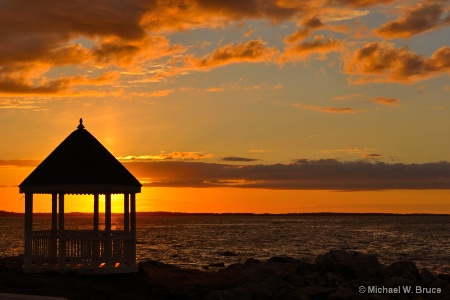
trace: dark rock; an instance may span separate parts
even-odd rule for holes
[[[239,287],[221,291],[213,291],[208,294],[205,299],[206,300],[251,300],[252,298],[252,292],[249,290],[245,288]]]
[[[450,274],[439,274],[437,277],[448,282],[449,284],[450,282]]]
[[[284,280],[285,280],[297,288],[305,286],[305,278],[296,274],[289,274],[285,276]]]
[[[221,262],[219,263],[213,263],[208,265],[208,267],[220,268],[224,268],[225,267],[225,263]]]
[[[338,289],[336,288],[325,287],[317,286],[308,286],[300,289],[299,290],[300,292],[305,294],[309,296],[315,297],[320,299],[324,299],[328,298],[329,295],[333,293]]]
[[[352,291],[344,287],[340,286],[339,286],[336,291],[335,293],[329,295],[329,299],[337,300],[346,299],[356,299],[354,300],[361,299],[365,299],[363,298],[365,297],[360,294]]]
[[[414,282],[413,282],[406,278],[400,277],[392,277],[390,278],[389,278],[385,281],[384,286],[387,288],[392,288],[400,286],[413,286],[415,285]]]
[[[420,271],[419,276],[420,280],[422,284],[427,285],[435,280],[436,280],[437,277],[427,269],[425,268],[424,268]]]
[[[386,272],[387,271],[389,276],[396,276],[405,278],[415,283],[418,283],[419,276],[419,272],[416,266],[413,262],[409,261],[399,261],[392,264],[386,268]]]
[[[428,285],[428,287],[433,288],[441,288],[441,289],[447,286],[449,284],[446,281],[439,278],[437,278],[437,279],[433,281],[433,282]]]
[[[261,260],[254,258],[250,258],[246,260],[245,263],[246,264],[260,263],[261,261]]]
[[[370,269],[380,268],[381,266],[376,255],[372,254],[365,254],[353,251],[336,250],[332,250],[324,255],[319,255],[316,259],[316,263],[320,271],[324,273],[327,271],[331,271],[336,272],[348,279],[353,279],[362,277],[366,275]]]
[[[259,281],[255,282],[250,282],[244,285],[243,287],[251,291],[254,299],[267,299],[271,298],[276,294],[278,299],[281,296],[286,296],[295,292],[296,288],[287,282],[275,277],[270,276],[266,276],[266,277]]]
[[[284,263],[292,263],[296,262],[296,259],[292,258],[293,257],[281,256],[276,256],[274,257],[273,257],[268,260],[269,262]]]
[[[342,278],[337,275],[330,272],[329,271],[326,275],[326,282],[325,286],[332,287],[341,286],[345,286],[346,284],[346,283]]]

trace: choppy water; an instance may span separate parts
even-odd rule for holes
[[[332,249],[356,250],[368,253],[378,253],[382,263],[388,264],[401,259],[414,260],[419,267],[426,267],[436,272],[450,273],[450,216],[277,216],[265,215],[243,216],[163,216],[137,217],[137,256],[138,260],[152,259],[185,267],[201,268],[210,264],[221,263],[229,264],[244,261],[249,258],[267,259],[276,255],[286,255],[312,262],[316,256]],[[0,256],[18,255],[23,252],[23,218],[0,218]],[[66,217],[66,229],[89,229],[92,225],[92,217]],[[50,229],[50,218],[35,218],[33,226],[37,229]],[[118,229],[122,226],[122,220],[116,218],[113,225]],[[238,256],[224,256],[220,253],[227,251],[235,252]]]

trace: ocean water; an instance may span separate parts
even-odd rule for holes
[[[359,215],[346,216],[258,215],[245,216],[215,215],[210,216],[137,216],[137,261],[151,259],[184,267],[203,269],[212,264],[223,263],[227,265],[234,263],[242,263],[249,258],[256,258],[264,260],[277,255],[285,255],[313,262],[316,256],[332,249],[354,250],[366,253],[377,253],[381,262],[387,264],[400,260],[413,260],[419,268],[425,267],[435,272],[450,273],[450,216],[421,216],[383,215],[379,216]],[[11,256],[23,253],[23,217],[1,217],[0,222],[0,256]],[[67,229],[91,229],[92,218],[87,216],[78,217],[68,216],[65,221]],[[33,225],[34,230],[50,228],[50,217],[35,217]],[[122,229],[123,219],[113,217],[113,229]],[[235,256],[222,255],[225,251],[234,252]]]

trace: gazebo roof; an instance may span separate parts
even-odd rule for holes
[[[85,129],[80,118],[80,124],[77,129],[73,132],[39,165],[19,186],[21,193],[27,192],[38,193],[59,193],[76,194],[131,193],[140,192],[142,185],[96,138]]]

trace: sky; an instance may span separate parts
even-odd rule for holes
[[[137,195],[137,211],[232,212],[279,213],[296,212],[325,212],[450,213],[450,141],[448,137],[450,100],[450,0],[399,1],[391,0],[246,0],[156,0],[104,1],[94,0],[22,1],[0,0],[0,210],[23,212],[24,200],[17,187],[76,127],[80,117],[88,130],[143,183],[142,193]],[[92,211],[92,196],[70,196],[65,211]],[[34,211],[50,211],[51,196],[40,194],[34,204]],[[118,194],[113,199],[113,210],[121,211],[121,199]]]

